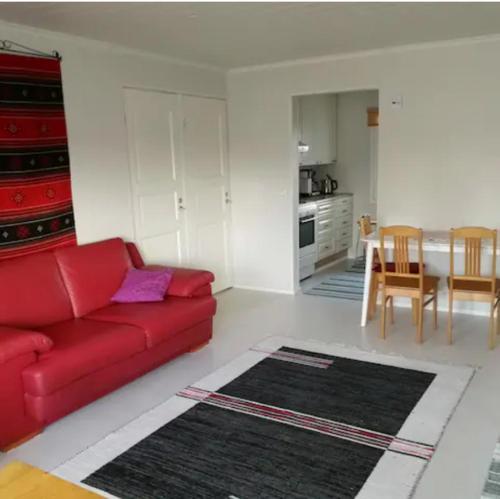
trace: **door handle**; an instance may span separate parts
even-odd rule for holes
[[[229,192],[225,192],[225,203],[228,204],[232,203],[232,201],[230,197]]]
[[[184,198],[180,197],[178,199],[178,206],[179,210],[184,210],[186,209],[184,205],[183,204],[183,199]]]

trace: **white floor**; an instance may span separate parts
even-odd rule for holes
[[[264,338],[275,335],[287,335],[299,338],[355,346],[363,349],[440,362],[481,366],[464,396],[449,424],[436,452],[417,489],[415,498],[476,498],[480,494],[500,428],[500,346],[493,352],[487,350],[487,320],[481,317],[456,315],[455,344],[450,347],[445,342],[446,317],[440,315],[440,329],[434,332],[427,323],[424,345],[414,344],[414,332],[408,308],[396,310],[396,324],[389,328],[387,341],[378,339],[378,320],[360,329],[360,303],[299,294],[292,296],[233,289],[218,295],[219,308],[217,314],[213,341],[203,350],[177,359],[104,398],[50,426],[39,436],[7,454],[0,454],[0,467],[14,459],[20,459],[50,471],[82,450],[166,399],[182,388],[213,371]]]

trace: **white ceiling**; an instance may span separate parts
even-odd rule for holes
[[[188,61],[228,68],[388,47],[416,43],[500,33],[500,3],[296,3],[220,2],[192,3],[187,2],[175,3],[48,2],[44,3],[0,2],[0,18],[8,21],[91,38],[160,54]]]

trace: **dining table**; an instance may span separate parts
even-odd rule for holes
[[[373,260],[374,250],[380,248],[380,241],[377,230],[365,237],[362,237],[361,240],[365,246],[366,254],[364,284],[361,319],[361,326],[365,327],[367,323],[369,299],[369,293],[372,275]],[[441,230],[423,230],[423,239],[422,246],[423,252],[429,252],[450,253],[450,232]],[[455,240],[454,245],[456,253],[464,252],[464,242],[459,240]],[[483,241],[483,251],[487,254],[492,254],[492,247],[491,242]],[[384,248],[389,250],[393,249],[394,245],[392,239],[386,239],[384,242]],[[409,243],[409,249],[417,250],[417,244],[415,240],[414,244]],[[497,257],[500,255],[500,248],[497,247],[496,253]]]

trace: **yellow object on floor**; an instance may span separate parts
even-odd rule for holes
[[[101,496],[50,474],[40,469],[19,461],[13,461],[4,468],[0,470],[0,499],[92,499],[103,498]]]

